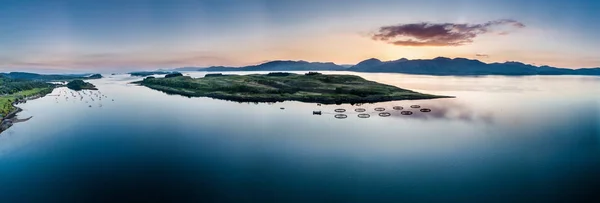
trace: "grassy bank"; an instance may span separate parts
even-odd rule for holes
[[[18,99],[22,99],[35,96],[42,96],[51,93],[53,89],[53,87],[47,87],[45,88],[35,88],[27,90],[17,92],[12,94],[0,96],[0,115],[1,113],[3,117],[4,116],[15,110],[15,107],[11,104],[14,102],[18,100]]]

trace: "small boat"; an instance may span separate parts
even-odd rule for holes
[[[313,115],[320,115],[323,113],[320,111],[313,111]]]

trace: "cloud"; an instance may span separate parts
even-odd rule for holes
[[[475,54],[476,57],[489,58],[490,56],[486,54]]]
[[[500,35],[505,35],[509,33],[509,28],[516,29],[525,28],[524,24],[515,20],[505,19],[486,22],[482,24],[431,23],[421,23],[403,24],[381,27],[376,33],[372,34],[371,38],[377,41],[381,41],[400,46],[460,46],[472,43],[474,38],[481,34],[492,33],[496,33]]]

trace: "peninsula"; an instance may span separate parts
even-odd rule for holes
[[[320,73],[312,72],[305,74],[298,74],[277,72],[268,74],[234,75],[209,74],[202,78],[192,78],[188,76],[182,76],[158,78],[149,77],[135,83],[171,94],[176,94],[193,97],[207,97],[242,102],[269,102],[296,101],[329,104],[350,103],[369,103],[399,100],[407,100],[445,98],[449,96],[441,96],[424,94],[367,80],[355,75],[325,75]]]

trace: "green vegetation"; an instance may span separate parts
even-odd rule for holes
[[[67,84],[67,87],[70,89],[75,90],[77,91],[86,89],[91,90],[97,90],[97,89],[93,84],[85,82],[82,80],[73,80]]]
[[[55,86],[51,84],[37,81],[26,80],[20,79],[13,79],[0,75],[0,115],[5,116],[16,108],[12,107],[12,103],[18,100],[29,97],[39,95],[44,95],[50,93]]]
[[[172,73],[165,75],[165,78],[178,77],[184,76],[183,75],[183,74],[176,72],[178,73]]]
[[[157,78],[147,78],[137,83],[150,88],[173,94],[188,96],[208,97],[243,102],[274,102],[290,100],[306,102],[315,102],[327,104],[342,103],[367,103],[398,100],[423,99],[442,98],[442,96],[423,94],[388,85],[366,80],[358,76],[350,75],[325,75],[317,73],[302,75],[287,73],[271,73],[266,75],[214,75],[202,78],[192,78],[188,76]]]

